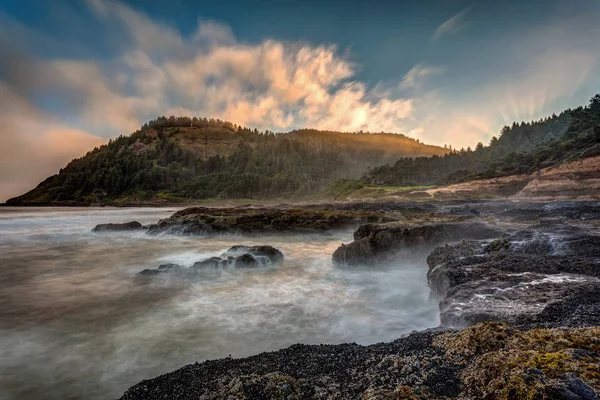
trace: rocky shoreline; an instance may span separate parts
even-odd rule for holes
[[[124,394],[123,399],[432,399],[460,398],[465,399],[597,399],[600,389],[600,202],[537,203],[500,201],[420,203],[368,203],[323,205],[319,208],[233,209],[210,210],[197,208],[183,210],[149,228],[148,233],[186,234],[214,234],[236,230],[243,233],[282,232],[288,229],[327,229],[359,225],[350,244],[340,246],[332,256],[337,268],[371,268],[376,265],[392,265],[409,256],[427,258],[428,280],[433,296],[439,297],[441,326],[431,330],[414,333],[393,342],[367,346],[353,344],[308,346],[300,345],[243,359],[225,359],[198,363],[135,385]]]

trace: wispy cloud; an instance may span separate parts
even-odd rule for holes
[[[399,85],[400,89],[417,89],[421,88],[424,83],[429,77],[442,74],[443,72],[443,68],[438,66],[428,66],[423,63],[418,63],[405,74]]]
[[[455,33],[467,27],[467,23],[463,21],[466,16],[470,11],[474,5],[471,5],[455,15],[440,25],[435,31],[432,37],[433,42],[438,40],[445,35]]]

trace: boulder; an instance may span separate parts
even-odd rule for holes
[[[284,257],[283,253],[277,249],[269,245],[253,246],[236,245],[232,247],[224,253],[223,253],[222,257],[236,257],[244,254],[248,254],[252,256],[256,259],[260,261],[264,264],[277,264],[283,261]]]
[[[146,227],[142,226],[142,224],[136,221],[130,221],[132,222],[120,223],[114,223],[100,224],[93,228],[91,232],[119,231],[135,231],[147,229]]]
[[[260,264],[252,255],[248,254],[243,254],[235,258],[235,262],[234,264],[236,268],[255,268],[260,266]]]
[[[473,239],[492,238],[502,236],[503,232],[486,224],[478,222],[451,222],[431,223],[420,225],[408,224],[401,221],[381,224],[367,224],[360,226],[354,235],[354,241],[348,245],[343,245],[334,252],[333,259],[336,264],[342,266],[369,265],[388,262],[394,259],[400,252],[414,254],[433,247],[444,242],[456,242],[466,239]]]

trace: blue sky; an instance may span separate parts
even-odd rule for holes
[[[0,121],[6,129],[0,134],[0,200],[28,189],[78,155],[109,138],[135,130],[143,122],[158,115],[187,114],[220,118],[248,126],[279,131],[302,127],[356,131],[390,131],[408,134],[428,143],[460,147],[485,142],[514,120],[532,120],[585,103],[600,90],[600,0],[492,1],[434,0],[261,1],[111,0],[1,0],[0,5],[0,46],[4,55],[0,60]]]

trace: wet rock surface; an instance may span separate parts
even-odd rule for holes
[[[489,320],[499,320],[525,326],[581,326],[600,325],[600,315],[591,311],[600,309],[600,236],[595,230],[561,223],[556,223],[520,230],[493,241],[470,241],[438,247],[430,255],[427,260],[429,266],[428,279],[432,292],[440,298],[440,317],[443,325],[459,327]]]
[[[91,232],[106,232],[127,231],[135,231],[148,229],[146,227],[142,226],[142,224],[136,221],[132,221],[125,223],[114,223],[100,224],[93,228]]]
[[[215,256],[196,262],[189,268],[183,267],[177,264],[164,264],[159,266],[158,269],[145,269],[139,272],[137,275],[151,277],[166,274],[178,275],[184,277],[196,277],[205,273],[209,273],[230,268],[256,268],[276,265],[284,261],[284,255],[280,250],[268,245],[253,246],[237,245],[232,247],[218,257]]]

